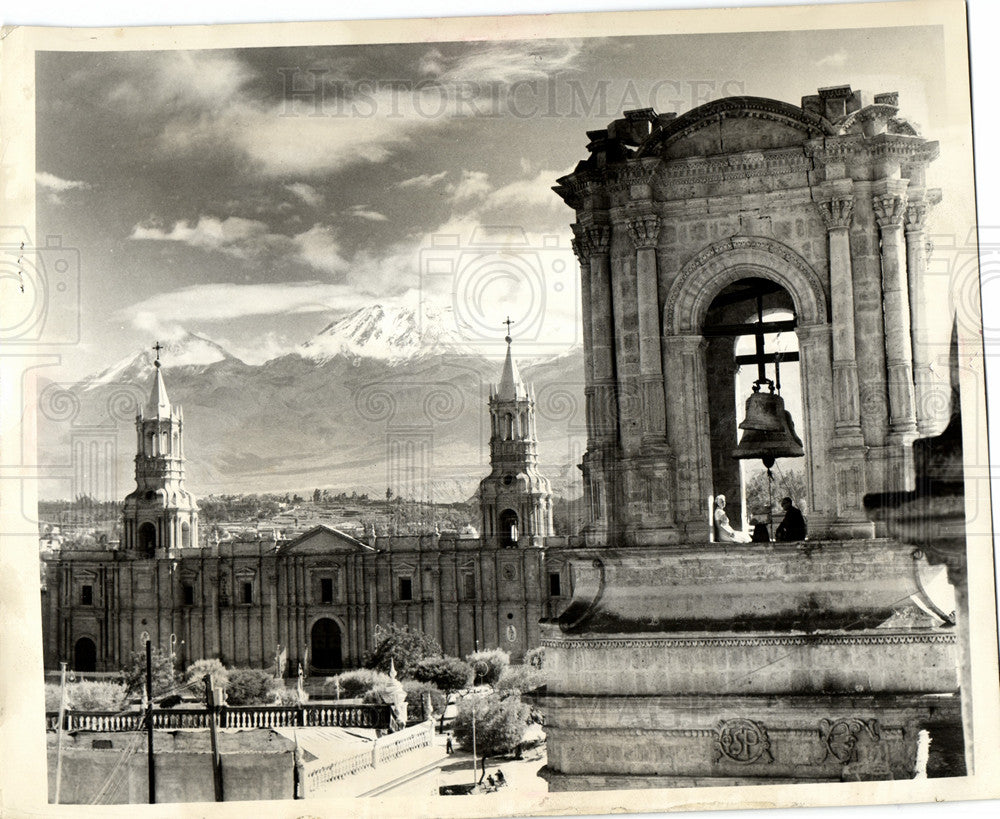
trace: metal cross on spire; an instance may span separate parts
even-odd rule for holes
[[[507,334],[505,339],[508,344],[511,343],[512,339],[510,333],[510,327],[515,321],[510,319],[509,315],[503,323],[507,326]]]
[[[160,358],[160,351],[165,348],[157,341],[154,345],[152,349],[154,349],[156,353],[156,358],[154,364],[158,369],[161,365]]]

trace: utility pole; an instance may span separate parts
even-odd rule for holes
[[[152,676],[151,641],[147,638],[146,643],[146,684],[147,706],[146,720],[147,734],[148,780],[148,800],[149,804],[155,804],[155,772],[153,738],[153,699]]]
[[[66,685],[67,663],[61,661],[60,707],[59,705],[57,735],[57,759],[54,803],[59,804],[60,800],[61,778],[63,743],[63,724],[66,708]]]
[[[473,692],[472,709],[472,746],[473,778],[472,783],[474,792],[477,785],[476,777],[477,773],[477,759],[476,736],[476,696]]]
[[[219,754],[217,733],[218,727],[218,705],[215,698],[215,690],[212,685],[211,674],[206,674],[204,678],[206,690],[206,700],[209,713],[209,719],[215,798],[216,802],[223,802],[223,785],[221,765],[221,759]]]

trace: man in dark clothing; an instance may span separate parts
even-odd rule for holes
[[[791,542],[805,540],[807,531],[805,520],[800,510],[793,505],[791,498],[786,497],[781,500],[781,505],[785,512],[785,516],[775,532],[775,539],[780,542]]]

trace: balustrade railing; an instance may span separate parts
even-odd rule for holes
[[[434,725],[433,720],[427,720],[394,733],[378,737],[370,746],[332,761],[318,760],[303,767],[305,790],[304,796],[313,795],[316,790],[369,769],[376,769],[380,766],[388,764],[411,752],[423,748],[433,745]]]
[[[309,704],[301,706],[221,706],[218,711],[219,728],[231,728],[331,727],[389,729],[391,720],[391,706],[375,704]],[[145,727],[145,713],[137,710],[125,712],[65,712],[63,726],[65,730],[83,730],[101,732],[138,731]],[[206,728],[210,725],[210,711],[206,709],[161,709],[153,708],[153,729]],[[47,730],[57,730],[58,713],[49,711],[46,715]]]

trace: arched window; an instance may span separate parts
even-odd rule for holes
[[[150,522],[145,522],[138,528],[137,549],[142,555],[151,556],[155,553],[157,536],[156,525]]]
[[[509,413],[504,414],[504,440],[511,440],[513,433],[513,416]]]
[[[500,513],[499,524],[499,535],[502,547],[512,547],[517,545],[519,535],[518,530],[518,515],[513,509],[507,509]]]
[[[181,522],[181,544],[182,548],[191,548],[191,525],[186,521]]]

